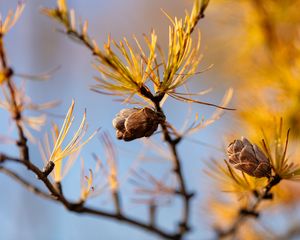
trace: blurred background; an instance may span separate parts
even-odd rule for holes
[[[261,129],[271,133],[275,117],[283,117],[285,125],[292,128],[293,139],[291,145],[293,159],[297,156],[297,140],[300,134],[299,123],[299,99],[300,94],[299,75],[299,13],[300,1],[212,0],[206,12],[206,16],[197,27],[201,32],[203,59],[199,67],[199,71],[213,64],[211,69],[193,77],[189,88],[198,91],[212,88],[211,92],[204,96],[199,100],[215,103],[220,102],[226,90],[230,87],[234,87],[234,98],[230,105],[238,110],[226,112],[221,119],[185,140],[179,148],[189,189],[197,191],[197,197],[193,199],[192,215],[193,229],[186,239],[212,239],[214,235],[213,225],[225,219],[208,207],[211,198],[218,198],[220,190],[204,172],[208,161],[215,159],[222,162],[225,157],[224,150],[227,145],[234,137],[247,136],[253,140],[261,140]],[[93,79],[98,73],[92,68],[93,58],[84,47],[56,31],[60,27],[40,12],[41,7],[55,7],[55,1],[28,0],[22,18],[4,39],[10,64],[17,74],[38,74],[61,66],[49,81],[37,81],[25,80],[26,93],[36,104],[54,100],[61,100],[61,104],[50,112],[64,116],[73,98],[75,102],[75,125],[79,123],[86,108],[90,132],[100,127],[101,131],[111,134],[118,156],[118,167],[122,190],[122,200],[126,214],[147,220],[147,210],[145,205],[134,200],[144,198],[135,192],[135,186],[130,183],[132,168],[139,172],[142,168],[159,178],[167,179],[171,166],[170,160],[158,155],[155,143],[160,143],[160,136],[153,137],[153,143],[140,140],[126,143],[116,140],[111,122],[117,112],[126,107],[108,96],[104,96],[90,91],[90,87],[95,83]],[[60,205],[37,197],[1,173],[0,178],[0,239],[31,239],[99,239],[157,239],[157,237],[130,226],[102,218],[78,215],[68,212]],[[151,29],[155,29],[158,35],[158,41],[164,50],[168,45],[168,31],[169,21],[160,9],[164,10],[171,16],[184,17],[184,9],[192,9],[192,0],[113,0],[90,0],[84,1],[68,0],[69,6],[75,9],[79,17],[89,20],[89,32],[97,41],[100,46],[105,42],[109,33],[115,41],[126,37],[130,40],[133,35],[142,40],[142,33],[150,33]],[[293,225],[300,221],[297,204],[297,185],[289,184],[284,188],[290,190],[277,203],[279,207],[270,209],[266,218],[272,216],[273,223],[266,221],[266,227],[257,231],[266,232],[266,228],[278,235],[283,234]],[[188,117],[192,122],[196,114],[207,119],[216,110],[206,106],[181,103],[169,99],[164,107],[169,122],[180,129]],[[178,223],[174,220],[180,216],[181,203],[176,199],[167,199],[159,209],[159,224],[168,229],[174,229]],[[70,172],[63,180],[64,193],[72,199],[77,199],[80,194],[80,161],[76,161]],[[95,153],[104,157],[104,148],[101,140],[94,138],[81,153],[87,169],[95,165],[90,153]],[[0,109],[0,128],[1,136],[14,136],[14,127],[5,111]],[[111,198],[108,192],[88,201],[90,204],[108,210],[112,208]],[[58,116],[49,115],[47,123],[40,132],[30,131],[36,139],[41,139],[50,128],[51,121],[62,124],[63,119]],[[0,0],[0,12],[5,17],[9,9],[15,9],[17,0]],[[42,167],[43,165],[37,145],[31,142],[30,151],[32,160]],[[15,154],[17,149],[3,141],[0,145],[0,150]],[[35,178],[25,169],[16,169],[21,174],[36,183]],[[20,85],[24,79],[15,79]],[[288,215],[290,224],[285,224]],[[281,227],[274,227],[280,221]]]

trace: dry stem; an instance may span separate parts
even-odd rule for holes
[[[256,191],[256,200],[254,204],[250,207],[245,209],[240,209],[238,217],[236,219],[231,226],[226,230],[216,229],[218,235],[218,239],[220,239],[236,234],[236,233],[241,225],[250,217],[254,217],[258,218],[259,217],[259,213],[257,209],[263,200],[269,200],[272,198],[272,194],[270,192],[273,187],[278,184],[281,180],[280,176],[276,175],[270,179],[270,180],[263,190],[263,192],[261,193],[257,193]]]
[[[22,113],[17,103],[16,96],[15,87],[13,82],[11,78],[13,74],[13,70],[8,65],[4,47],[3,39],[3,35],[0,35],[0,62],[1,60],[2,71],[6,73],[6,80],[7,86],[9,90],[11,101],[12,107],[11,105],[12,113],[11,111],[12,117],[15,121],[17,128],[19,138],[17,142],[17,146],[19,147],[20,153],[20,159],[24,160],[25,161],[29,161],[29,150],[27,144],[27,138],[26,138],[23,130],[21,125]]]

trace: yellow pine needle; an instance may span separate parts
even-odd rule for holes
[[[81,159],[81,193],[81,200],[84,201],[88,198],[93,188],[93,183],[94,179],[93,176],[93,172],[90,168],[89,171],[89,176],[86,176],[84,173],[84,159]]]
[[[78,151],[88,142],[90,141],[92,137],[96,134],[96,130],[91,136],[86,139],[88,140],[82,141],[82,139],[86,132],[87,125],[86,124],[86,113],[84,113],[81,123],[79,127],[75,133],[72,138],[67,144],[64,148],[63,145],[65,139],[69,132],[69,131],[74,119],[73,115],[74,105],[74,101],[72,101],[72,103],[65,118],[63,125],[59,133],[54,145],[49,161],[53,161],[55,163],[62,160],[66,157],[69,156]]]
[[[78,157],[80,151],[77,151],[69,156],[67,161],[66,159],[65,164],[61,161],[57,161],[55,164],[53,172],[52,171],[51,176],[55,182],[61,182],[62,180],[67,174]],[[40,141],[38,144],[41,155],[44,162],[46,165],[51,155],[51,148],[48,134],[46,133],[43,140],[43,145]],[[59,129],[57,125],[53,123],[51,133],[53,145],[57,142],[57,139],[59,135]],[[62,149],[60,148],[56,151],[60,154],[61,154]]]
[[[222,100],[220,105],[215,105],[217,108],[215,112],[213,113],[211,117],[206,120],[202,119],[199,120],[199,116],[197,114],[195,120],[194,122],[193,122],[191,127],[186,130],[185,129],[184,135],[189,135],[194,133],[212,124],[219,119],[220,119],[222,115],[223,115],[227,105],[228,105],[232,98],[233,94],[233,89],[231,88],[229,88],[226,92]],[[190,99],[189,101],[191,102],[195,101],[196,102],[198,101],[194,100]]]
[[[7,78],[6,74],[2,71],[0,73],[0,85],[4,83],[5,82]]]
[[[200,54],[200,32],[199,35],[198,41],[195,47],[192,46],[192,41],[191,34],[196,24],[199,19],[200,9],[200,4],[199,0],[195,0],[191,16],[187,14],[184,20],[175,18],[174,21],[172,19],[172,26],[169,27],[169,49],[168,53],[167,62],[164,66],[165,69],[162,83],[158,91],[165,92],[173,91],[176,88],[184,84],[190,75],[193,75],[195,72],[201,59]],[[169,16],[165,13],[169,17]]]
[[[88,189],[91,189],[93,182],[93,173],[91,169],[89,169],[89,173],[88,184]]]
[[[116,156],[113,145],[108,135],[104,133],[103,137],[103,141],[104,141],[107,159],[108,166],[109,170],[108,181],[112,191],[115,192],[118,188],[117,170],[116,161]]]
[[[7,16],[3,22],[2,17],[0,14],[0,34],[5,35],[16,23],[20,17],[25,7],[25,4],[23,3],[19,3],[15,11],[16,12],[10,11],[12,10],[9,11]]]
[[[55,165],[54,170],[53,177],[55,182],[61,182],[62,180],[67,174],[71,168],[75,161],[77,159],[80,152],[81,151],[77,151],[69,156],[68,159],[64,165],[63,167],[63,161],[57,161]],[[59,130],[57,125],[55,124],[54,123],[52,132],[54,139],[53,137],[53,142],[55,143],[57,139],[59,134]],[[59,153],[60,152],[63,150],[59,149]]]
[[[128,95],[132,96],[136,94],[145,100],[140,91],[145,85],[148,80],[152,81],[155,92],[167,93],[184,84],[189,77],[194,74],[201,59],[199,52],[200,50],[200,34],[198,42],[193,48],[191,34],[198,20],[201,11],[199,0],[195,0],[193,8],[189,17],[188,13],[184,19],[172,19],[166,14],[170,18],[172,25],[169,29],[169,49],[167,61],[164,59],[163,52],[157,46],[157,35],[152,30],[150,37],[144,37],[148,52],[144,50],[138,40],[134,37],[137,46],[139,51],[135,51],[133,47],[126,38],[118,43],[112,40],[109,35],[107,42],[104,46],[103,52],[99,49],[95,41],[89,37],[87,31],[88,25],[86,20],[81,28],[81,34],[84,36],[82,41],[92,47],[100,63],[96,68],[101,73],[103,77],[96,79],[99,83],[92,88],[101,93],[107,93],[121,96]],[[59,11],[68,13],[68,18],[60,16],[51,11],[46,12],[49,16],[58,20],[68,29],[75,31],[75,14],[73,10],[68,11],[65,0],[57,1]],[[160,78],[159,66],[164,65],[164,72],[162,81]],[[156,48],[161,57],[162,64],[158,63],[156,53]],[[116,51],[112,49],[111,44],[118,50]]]
[[[26,109],[38,111],[41,111],[56,107],[57,106],[60,104],[60,101],[54,100],[55,101],[45,102],[47,103],[38,104],[30,103],[26,105]]]
[[[100,83],[94,86],[95,89],[101,88],[113,94],[118,95],[118,93],[135,94],[139,94],[140,89],[143,85],[150,77],[150,75],[153,70],[152,66],[155,58],[155,54],[156,36],[154,31],[151,36],[151,42],[147,44],[149,51],[149,56],[147,57],[145,53],[140,44],[134,36],[134,39],[140,52],[136,52],[133,47],[126,38],[118,43],[112,40],[109,35],[107,43],[104,45],[106,55],[104,59],[100,58],[100,65],[96,66],[96,69],[105,77],[100,79],[96,77],[96,80]],[[111,48],[111,44],[115,47],[124,59],[120,58],[116,52]]]
[[[68,9],[67,5],[66,0],[57,0],[57,3],[58,9],[61,13],[66,14],[68,10]]]
[[[269,143],[268,138],[264,132],[263,133],[264,138],[262,142],[264,150],[271,162],[274,172],[278,175],[283,179],[290,180],[300,180],[300,167],[299,162],[295,162],[287,157],[287,151],[289,143],[289,136],[290,130],[288,130],[285,140],[282,136],[283,128],[283,121],[281,118],[278,125],[278,123],[275,124],[275,128],[272,135],[272,142],[271,140],[272,145]],[[274,150],[272,155],[272,150],[271,145]]]
[[[26,124],[31,128],[37,131],[40,131],[42,127],[43,126],[45,125],[47,118],[45,114],[42,114],[42,115],[34,117],[35,116],[29,116],[31,117],[24,116],[22,117],[22,121]]]
[[[30,130],[32,129],[36,131],[40,131],[45,124],[47,119],[47,114],[41,114],[37,116],[29,116],[23,111],[30,110],[37,111],[41,111],[54,106],[58,103],[53,101],[53,102],[41,104],[37,104],[33,103],[29,96],[25,96],[25,87],[24,85],[19,88],[14,87],[15,96],[17,107],[20,112],[23,112],[22,117],[19,122],[24,130],[24,133],[31,143],[36,143],[35,137],[31,134]],[[13,107],[11,103],[11,98],[5,88],[2,88],[3,92],[4,100],[0,102],[0,107],[6,110],[11,113],[14,111]]]
[[[76,28],[76,18],[75,11],[76,10],[72,9],[70,11],[70,26],[72,30],[75,30]]]
[[[82,29],[82,34],[85,38],[87,36],[88,26],[88,21],[84,21]]]
[[[54,162],[54,164],[57,160],[61,160],[63,158],[57,156],[59,155],[57,154],[61,153],[61,148],[63,141],[65,138],[67,134],[74,119],[74,118],[72,115],[74,109],[74,105],[75,103],[73,100],[71,106],[69,109],[64,121],[63,125],[59,134],[55,142],[55,144],[51,155],[49,160]]]
[[[267,179],[259,179],[242,173],[242,172],[238,171],[233,168],[225,161],[225,166],[215,161],[210,162],[212,163],[208,163],[208,169],[204,172],[214,180],[218,188],[225,192],[229,192],[236,193],[240,195],[247,196],[247,194],[251,195],[253,190],[262,188],[266,183]]]
[[[36,143],[36,139],[32,134],[29,129],[28,129],[24,123],[25,122],[20,122],[21,126],[23,129],[24,134],[28,139],[30,142],[35,144]]]
[[[62,161],[57,161],[55,164],[55,166],[53,172],[53,178],[55,182],[61,182],[62,178]]]
[[[62,170],[62,178],[63,178],[67,175],[74,163],[78,157],[80,153],[80,150],[71,155],[69,157],[65,164],[63,169]]]

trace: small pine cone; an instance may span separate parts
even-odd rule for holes
[[[227,153],[229,158],[229,162],[237,169],[242,171],[250,175],[258,178],[265,177],[269,177],[271,174],[271,168],[270,161],[258,146],[249,142],[246,138],[242,137],[242,140],[235,140],[229,145],[227,149]]]
[[[145,137],[149,137],[157,130],[159,123],[165,120],[165,117],[153,110],[147,107],[141,109],[137,108],[129,109],[124,109],[119,112],[113,120],[112,124],[116,130],[116,135],[118,139],[122,139],[125,141],[130,141],[138,138]]]

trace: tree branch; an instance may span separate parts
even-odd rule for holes
[[[174,139],[173,140],[168,130],[166,122],[162,122],[161,125],[163,133],[164,138],[167,143],[172,154],[173,162],[173,167],[174,165],[173,171],[177,177],[179,183],[179,187],[178,194],[182,197],[184,205],[183,209],[183,213],[181,222],[179,224],[178,235],[182,237],[186,232],[190,231],[189,220],[190,222],[190,202],[191,198],[195,195],[192,193],[188,192],[185,179],[183,175],[182,169],[181,162],[179,158],[177,150],[177,146],[181,140],[180,136]],[[156,111],[164,115],[164,113],[159,104],[159,102],[155,102],[156,107]]]
[[[12,107],[12,112],[11,112],[13,120],[15,121],[18,133],[19,138],[17,144],[20,150],[20,158],[25,161],[29,161],[29,150],[27,144],[27,139],[25,136],[21,123],[22,117],[22,113],[19,107],[17,102],[15,89],[16,89],[13,82],[11,78],[13,75],[13,69],[8,66],[7,59],[4,47],[3,39],[3,35],[0,35],[0,60],[3,72],[6,73],[6,81],[7,85],[10,95]]]
[[[41,190],[33,186],[28,182],[16,174],[9,170],[1,166],[0,167],[0,171],[13,178],[24,186],[31,191],[38,194],[40,196],[53,200],[62,204],[70,211],[82,214],[86,214],[104,217],[127,223],[145,230],[156,234],[166,239],[179,239],[182,237],[177,234],[169,233],[164,230],[152,225],[151,221],[148,223],[144,223],[140,221],[124,215],[122,212],[112,213],[107,212],[93,208],[84,206],[85,202],[80,201],[74,202],[68,201],[55,185],[54,186],[45,174],[36,166],[30,162],[22,161],[18,159],[4,154],[0,154],[0,164],[6,162],[10,162],[20,164],[28,168],[28,170],[34,173],[44,184],[48,190],[49,190],[50,194],[45,193]]]
[[[254,217],[258,218],[259,216],[259,212],[257,212],[257,209],[263,200],[269,200],[273,197],[272,196],[270,192],[272,188],[276,185],[282,180],[280,176],[276,175],[270,179],[270,180],[263,190],[263,192],[259,194],[260,193],[256,192],[256,198],[257,198],[254,204],[250,207],[246,209],[240,209],[239,214],[237,218],[234,222],[231,227],[230,227],[226,230],[216,229],[218,235],[218,239],[221,239],[235,234],[238,230],[241,225],[250,217]]]

